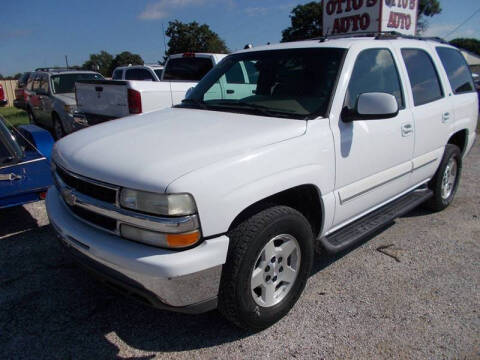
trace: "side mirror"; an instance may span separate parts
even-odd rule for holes
[[[391,118],[397,116],[399,109],[396,98],[392,94],[377,92],[373,92],[369,93],[363,93],[358,98],[356,108],[353,112],[346,109],[342,112],[342,120],[346,121],[361,120],[367,120]]]

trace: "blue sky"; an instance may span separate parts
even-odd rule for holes
[[[64,55],[68,55],[70,64],[81,64],[87,59],[89,54],[105,50],[113,54],[126,50],[140,54],[146,62],[155,62],[163,57],[164,50],[161,26],[175,19],[186,22],[195,21],[207,24],[224,39],[231,50],[240,49],[247,43],[259,44],[279,42],[281,35],[281,30],[290,25],[289,12],[295,6],[309,1],[275,0],[91,0],[40,0],[2,0],[0,11],[0,73],[5,76],[43,66],[64,65]],[[441,0],[443,13],[431,19],[427,35],[444,36],[480,7],[480,0]],[[449,38],[464,36],[480,38],[480,13]]]

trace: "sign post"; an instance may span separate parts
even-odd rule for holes
[[[378,32],[395,31],[407,35],[415,35],[416,31],[417,12],[419,0],[323,0],[323,32],[324,36],[361,32]]]

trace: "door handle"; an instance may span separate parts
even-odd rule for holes
[[[22,176],[12,173],[8,174],[0,174],[0,181],[9,181],[18,180],[22,179]]]
[[[413,133],[413,127],[411,123],[404,123],[406,124],[402,124],[401,128],[402,134],[403,137],[407,136],[412,133]]]
[[[442,122],[445,123],[450,119],[450,114],[449,112],[445,112],[442,116]]]
[[[234,92],[234,90],[229,89],[225,91],[227,92],[225,93],[229,94],[233,94]]]

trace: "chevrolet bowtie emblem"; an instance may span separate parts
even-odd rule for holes
[[[76,202],[76,197],[71,189],[63,189],[62,192],[62,196],[66,203],[70,206],[74,206]]]

